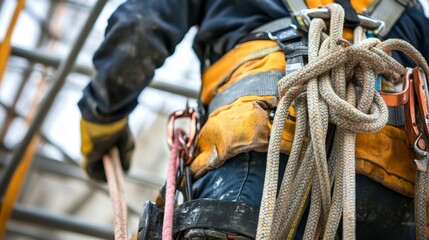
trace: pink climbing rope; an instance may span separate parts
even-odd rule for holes
[[[175,200],[176,180],[176,175],[178,170],[179,164],[179,160],[181,149],[181,144],[180,140],[184,138],[184,132],[180,129],[174,129],[174,141],[171,150],[170,159],[169,163],[167,176],[166,197],[164,210],[164,214],[162,236],[162,240],[172,240],[173,234],[173,220]]]

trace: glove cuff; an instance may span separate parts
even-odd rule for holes
[[[127,127],[128,123],[128,117],[127,117],[117,121],[107,124],[102,124],[90,122],[82,118],[80,123],[81,131],[81,151],[84,156],[86,156],[93,151],[93,147],[94,147],[93,143],[95,139],[101,139],[110,136],[115,135],[122,131]]]
[[[81,130],[85,129],[88,135],[92,138],[97,138],[106,136],[114,134],[119,132],[125,128],[127,126],[128,122],[128,117],[127,117],[120,120],[111,123],[105,124],[95,123],[88,121],[84,119],[81,119]]]

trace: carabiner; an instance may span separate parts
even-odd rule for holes
[[[421,149],[419,145],[422,145],[426,147],[426,143],[425,142],[423,138],[422,140],[422,133],[420,133],[420,134],[413,144],[413,147],[415,152],[419,157],[420,158],[413,161],[416,163],[416,166],[419,171],[426,172],[429,158],[429,152],[423,149]],[[423,144],[422,142],[423,140]]]
[[[169,120],[167,128],[167,142],[170,149],[175,139],[174,133],[175,129],[175,120],[182,118],[189,118],[190,122],[188,132],[185,137],[181,138],[182,151],[185,151],[185,155],[187,155],[185,160],[185,164],[189,164],[192,159],[193,159],[194,149],[195,142],[199,131],[201,127],[201,118],[197,110],[193,108],[189,108],[187,103],[186,109],[177,111],[173,113],[169,116]]]

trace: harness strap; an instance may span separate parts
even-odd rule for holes
[[[343,8],[345,13],[345,24],[343,24],[347,27],[355,28],[355,27],[359,26],[360,22],[360,20],[357,13],[350,3],[350,0],[335,0],[335,4],[336,3],[340,4]]]
[[[277,19],[275,20],[265,24],[253,30],[252,33],[263,32],[275,32],[281,29],[283,29],[293,23],[291,17],[285,17],[283,18]]]
[[[379,36],[384,37],[388,34],[396,22],[405,10],[409,7],[415,6],[417,3],[413,0],[377,0],[371,5],[370,9],[370,17],[379,20],[383,21],[385,23],[385,27],[378,34]]]
[[[277,82],[284,76],[284,73],[280,71],[267,71],[246,76],[241,79],[223,91],[215,95],[208,107],[208,114],[210,114],[219,108],[230,104],[239,98],[246,96],[272,96],[279,97]],[[405,124],[405,120],[404,105],[408,98],[408,87],[405,87],[403,92],[397,93],[381,93],[384,100],[387,103],[389,115],[387,125],[400,126]],[[290,66],[288,59],[288,65]]]
[[[279,80],[284,76],[284,72],[278,71],[268,71],[246,76],[222,92],[218,94],[217,93],[211,102],[210,102],[208,110],[209,114],[215,110],[223,106],[230,104],[240,97],[252,95],[261,96],[279,96],[277,88],[277,84]]]
[[[379,36],[384,37],[388,34],[396,22],[405,10],[409,7],[416,6],[418,3],[414,0],[374,0],[368,9],[370,13],[370,17],[385,22],[385,27],[378,34]],[[284,4],[291,14],[295,15],[299,15],[300,11],[308,8],[305,0],[283,0]],[[347,14],[349,8],[345,8],[346,12],[346,19],[347,21],[351,20],[353,23],[353,18],[350,14]],[[351,1],[340,0],[342,1],[336,0],[335,2],[340,3],[343,7],[346,6],[341,3],[343,2],[348,2],[349,5]],[[350,19],[347,19],[348,15],[349,15]]]
[[[239,44],[250,41],[257,40],[273,40],[273,37],[280,39],[283,41],[289,41],[299,39],[301,38],[301,35],[296,29],[292,23],[291,17],[285,17],[272,21],[257,28],[240,40]]]
[[[279,97],[277,82],[284,76],[284,73],[280,71],[268,71],[246,76],[222,92],[215,95],[208,108],[208,114],[210,114],[219,108],[230,104],[241,97],[253,95],[258,96],[272,96]],[[390,93],[382,93],[384,100],[389,100],[388,105],[388,109],[389,115],[387,125],[400,126],[405,124],[405,116],[403,102],[404,94]]]
[[[242,235],[254,239],[256,237],[257,221],[259,212],[258,210],[238,202],[207,199],[197,199],[199,200],[194,200],[183,203],[179,208],[175,210],[174,227],[174,234],[190,229],[201,228],[206,228],[229,233]]]
[[[402,105],[400,106],[392,107],[388,107],[388,122],[385,124],[390,125],[397,126],[401,126],[405,124],[405,117],[404,106]]]
[[[197,199],[183,203],[175,210],[174,215],[173,233],[175,235],[181,232],[192,229],[209,229],[222,232],[229,236],[234,236],[239,235],[244,237],[255,239],[259,210],[245,205],[241,203],[228,201],[209,199]],[[138,231],[138,240],[162,240],[162,233],[164,210],[151,201],[147,201],[144,205],[143,210],[140,217]],[[230,239],[239,239],[237,238],[227,238]]]
[[[306,1],[304,0],[284,0],[282,1],[286,7],[292,15],[298,15],[302,9],[307,9]]]

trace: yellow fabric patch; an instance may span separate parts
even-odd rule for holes
[[[191,165],[191,170],[197,178],[203,175],[209,170],[214,169],[222,165],[225,161],[238,154],[251,151],[267,152],[270,133],[270,126],[269,113],[271,109],[275,107],[276,99],[274,96],[246,96],[238,99],[233,103],[218,109],[211,114],[202,129],[198,141],[199,153]],[[293,138],[295,127],[295,123],[289,119],[286,123],[281,144],[281,151],[285,153],[289,153]]]
[[[247,76],[259,73],[273,70],[278,71],[284,71],[286,62],[284,52],[278,51],[270,54],[261,58],[256,59],[248,61],[240,66],[237,70],[232,73],[230,77],[228,82],[224,84],[217,89],[217,94],[223,91],[244,77]]]
[[[414,196],[414,185],[416,177],[414,162],[415,156],[413,151],[408,146],[404,129],[388,125],[378,132],[370,134],[362,133],[357,134],[356,143],[356,168],[357,172],[361,173],[386,186],[396,191],[408,196]]]
[[[235,70],[240,67],[239,65],[241,61],[249,56],[249,55],[261,50],[274,47],[279,47],[275,41],[267,40],[258,40],[256,41],[251,41],[238,45],[233,49],[231,50],[204,72],[202,79],[202,85],[201,100],[203,104],[208,104],[212,99],[221,81]],[[277,69],[280,67],[276,64],[270,67],[268,65],[266,70]],[[246,69],[251,70],[248,66]]]
[[[307,3],[307,7],[311,9],[312,8],[316,8],[327,5],[335,2],[333,1],[335,0],[307,0],[306,3]]]
[[[208,170],[216,168],[222,165],[224,161],[236,155],[245,152],[252,151],[266,152],[268,147],[268,141],[270,133],[270,128],[269,113],[276,105],[276,96],[245,96],[239,98],[231,104],[223,106],[211,113],[207,121],[201,130],[198,141],[199,153],[191,165],[191,170],[197,178],[202,175]],[[286,63],[284,55],[278,47],[276,41],[261,40],[243,43],[234,48],[208,69],[203,76],[203,85],[201,99],[204,104],[208,104],[216,93],[220,93],[232,85],[245,77],[253,74],[275,70],[284,72]],[[290,120],[285,128],[292,132],[285,132],[282,147],[282,152],[289,152],[294,130],[294,124]],[[246,61],[242,61],[256,54],[266,51],[271,53]]]
[[[118,121],[112,123],[106,124],[100,124],[89,122],[81,118],[80,124],[81,134],[81,151],[85,156],[92,152],[93,146],[92,139],[99,138],[107,136],[112,135],[122,130],[126,126],[128,122],[128,118],[125,118]]]
[[[413,150],[408,145],[404,128],[387,125],[383,129],[376,133],[368,134],[363,133],[357,134],[356,145],[356,169],[357,173],[363,174],[393,190],[410,197],[414,197],[415,192],[416,169],[414,164],[415,154]],[[427,221],[429,222],[429,209],[427,215]],[[429,233],[429,223],[427,231]],[[429,207],[429,198],[428,205]]]

